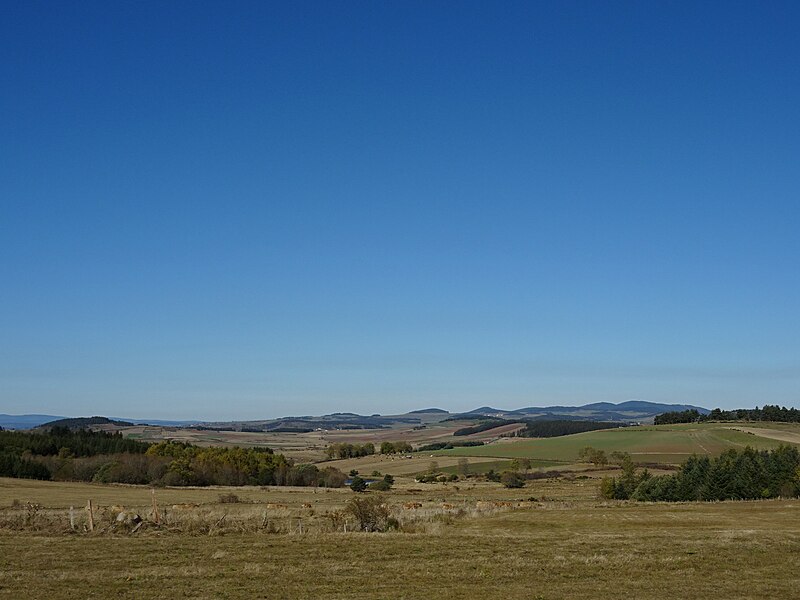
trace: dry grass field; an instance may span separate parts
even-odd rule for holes
[[[378,446],[385,441],[404,441],[414,444],[424,444],[437,441],[468,440],[495,440],[499,435],[519,429],[520,425],[510,425],[493,431],[457,438],[453,438],[453,432],[466,425],[462,422],[445,424],[431,423],[420,429],[415,424],[399,424],[393,427],[384,429],[322,430],[303,433],[288,433],[217,431],[199,429],[140,425],[128,427],[106,426],[98,428],[110,431],[120,431],[127,437],[146,442],[158,442],[167,440],[186,442],[201,446],[238,446],[242,447],[267,446],[296,460],[314,462],[324,459],[325,448],[332,443],[372,443]]]
[[[492,482],[423,485],[404,480],[384,497],[404,526],[394,533],[342,532],[327,516],[342,508],[355,495],[347,489],[326,491],[303,488],[268,488],[159,489],[155,493],[168,525],[145,527],[134,533],[113,528],[112,504],[136,508],[147,519],[152,496],[149,488],[0,480],[0,521],[24,520],[27,501],[43,505],[30,528],[0,527],[0,598],[53,600],[85,598],[406,598],[604,599],[609,598],[800,598],[800,501],[779,500],[754,502],[643,504],[599,500],[597,479],[573,478],[535,481],[522,490],[507,490]],[[99,508],[95,533],[82,532],[85,511],[80,511],[77,533],[68,528],[68,505],[83,506],[89,496]],[[241,503],[219,504],[220,494],[237,493]]]
[[[356,458],[330,461],[321,464],[321,466],[332,466],[346,473],[353,469],[357,469],[362,476],[369,476],[374,470],[383,473],[388,473],[395,476],[407,476],[426,471],[432,462],[436,462],[441,469],[454,467],[458,464],[459,456],[439,456],[434,453],[414,453],[409,455],[383,455],[379,454]],[[466,459],[475,472],[480,471],[483,463],[496,465],[497,459],[490,457],[470,457]],[[510,461],[502,461],[507,465]]]

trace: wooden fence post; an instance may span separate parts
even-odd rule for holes
[[[87,505],[88,519],[88,523],[89,531],[92,532],[94,531],[94,523],[93,506],[92,501],[90,498]]]
[[[70,522],[70,526],[73,531],[75,530],[74,510],[74,506],[70,506],[69,517]]]
[[[153,516],[154,521],[156,524],[160,524],[160,517],[155,493],[155,489],[150,490],[152,494]]]

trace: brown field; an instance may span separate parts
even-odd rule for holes
[[[107,430],[121,431],[126,437],[131,437],[146,442],[177,441],[186,442],[202,446],[220,446],[261,447],[266,446],[297,460],[312,462],[324,458],[324,449],[330,442],[318,432],[300,433],[260,433],[201,430],[197,429],[153,426],[135,426],[131,427],[102,427]]]
[[[729,427],[731,429],[758,436],[770,439],[787,442],[795,444],[800,444],[800,431],[796,428],[793,430],[787,430],[771,429],[756,427]]]
[[[151,501],[150,489],[133,486],[109,486],[0,479],[0,598],[57,600],[76,598],[496,598],[523,599],[690,598],[800,598],[800,501],[652,504],[601,501],[596,478],[531,481],[523,490],[506,490],[492,482],[418,485],[406,480],[384,497],[403,524],[400,533],[334,532],[327,514],[343,507],[354,494],[348,490],[312,490],[305,488],[267,488],[159,489],[156,494],[168,525],[147,527],[135,533],[114,530],[112,504],[138,507],[145,517]],[[79,511],[78,533],[68,529],[68,505],[83,506],[90,496],[98,507],[96,532],[83,533],[84,513]],[[24,518],[28,500],[44,505],[30,528],[9,526]],[[219,494],[235,492],[243,502],[236,504],[218,504]]]
[[[325,449],[328,445],[341,442],[362,444],[370,442],[378,446],[385,441],[404,441],[417,445],[440,441],[465,440],[495,440],[501,433],[515,431],[520,425],[512,425],[473,435],[454,438],[453,432],[469,424],[464,422],[442,424],[430,424],[421,429],[415,429],[413,424],[406,424],[384,429],[322,430],[305,433],[261,433],[202,430],[198,429],[154,426],[137,426],[127,427],[105,426],[100,428],[107,430],[121,431],[123,435],[147,442],[158,442],[166,440],[187,442],[202,446],[239,446],[243,447],[266,446],[299,461],[315,462],[323,459]]]

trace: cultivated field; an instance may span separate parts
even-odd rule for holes
[[[566,470],[577,461],[578,452],[587,445],[610,452],[619,451],[630,453],[636,462],[652,464],[679,464],[692,454],[717,455],[730,448],[740,449],[748,445],[758,449],[773,449],[783,443],[800,444],[800,425],[784,423],[757,423],[747,424],[715,423],[632,427],[596,431],[554,438],[536,439],[500,437],[511,433],[520,425],[510,425],[468,436],[453,437],[452,433],[466,423],[443,423],[430,423],[421,430],[408,425],[376,430],[335,430],[304,433],[267,433],[225,432],[141,426],[122,428],[124,435],[145,441],[179,440],[205,446],[215,445],[268,446],[300,462],[319,462],[324,460],[324,450],[329,444],[343,442],[362,444],[370,441],[378,447],[382,441],[406,441],[416,444],[476,440],[487,442],[484,446],[454,448],[450,450],[416,453],[409,456],[382,456],[378,454],[360,458],[324,462],[324,466],[333,466],[345,472],[356,469],[363,475],[369,475],[374,471],[402,476],[422,473],[435,460],[443,471],[454,472],[459,458],[467,456],[474,472],[484,472],[490,469],[501,470],[508,468],[509,460],[520,457],[533,458],[535,468],[555,467]]]
[[[430,423],[421,428],[414,424],[399,424],[393,427],[380,429],[341,429],[321,430],[304,433],[287,433],[216,431],[187,428],[152,426],[136,426],[128,427],[104,426],[100,428],[109,431],[120,431],[127,437],[146,442],[158,442],[167,440],[187,442],[201,446],[238,446],[243,447],[266,446],[297,460],[313,462],[323,459],[325,448],[332,443],[372,443],[378,446],[385,441],[404,441],[417,445],[438,441],[467,440],[492,440],[503,434],[519,429],[519,425],[506,426],[495,431],[454,438],[453,432],[469,424],[464,422],[449,422],[444,424]]]
[[[433,453],[448,457],[459,456],[507,458],[524,457],[543,460],[575,462],[582,447],[590,446],[610,452],[616,451],[629,452],[636,462],[679,464],[692,454],[717,455],[730,448],[740,449],[749,446],[758,449],[772,449],[786,443],[800,444],[800,424],[786,424],[760,423],[751,426],[726,423],[706,423],[702,424],[631,427],[588,432],[566,436],[541,439],[519,439],[507,438],[486,446],[459,448]]]
[[[800,501],[652,504],[601,501],[598,497],[598,479],[537,480],[521,490],[506,490],[494,483],[417,485],[405,480],[384,497],[404,525],[399,533],[363,533],[333,529],[327,514],[343,507],[354,494],[348,490],[315,491],[306,488],[162,489],[155,491],[167,525],[142,528],[134,533],[113,528],[111,504],[135,507],[145,516],[153,498],[148,488],[0,480],[0,520],[25,519],[27,501],[44,504],[30,529],[0,527],[0,598],[56,600],[78,598],[434,598],[584,599],[629,598],[800,598]],[[68,524],[68,505],[82,506],[90,496],[99,507],[96,532],[83,533],[84,514],[73,533]],[[219,495],[234,491],[243,502],[220,505]]]

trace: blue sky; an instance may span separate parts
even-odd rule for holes
[[[407,2],[385,3],[19,2],[3,6],[0,34],[0,412],[178,418],[238,419],[343,411],[392,413],[434,405],[452,410],[643,399],[735,408],[774,403],[800,407],[800,40],[798,3],[564,2]]]

